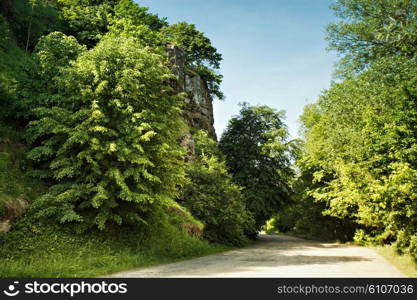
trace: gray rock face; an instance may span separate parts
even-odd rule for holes
[[[186,67],[185,62],[185,52],[177,47],[170,44],[167,49],[170,60],[172,71],[178,80],[176,88],[176,92],[185,92],[187,96],[186,96],[185,101],[184,116],[191,128],[206,130],[214,139],[217,139],[214,127],[213,126],[214,122],[213,109],[213,100],[209,93],[206,84],[202,79],[199,74],[189,68]]]
[[[25,211],[28,205],[28,203],[25,199],[21,197],[17,197],[16,199],[10,199],[4,202],[4,211],[2,215],[0,215],[0,233],[2,232],[6,232],[10,230],[12,222],[16,219],[20,217]]]

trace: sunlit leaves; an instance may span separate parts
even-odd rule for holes
[[[184,176],[181,157],[182,150],[178,143],[179,132],[184,125],[181,115],[182,98],[174,93],[169,85],[172,76],[166,63],[165,57],[149,48],[141,48],[141,41],[131,37],[105,37],[94,49],[84,52],[61,72],[59,77],[54,79],[57,86],[54,103],[55,109],[47,110],[48,102],[40,103],[37,112],[38,119],[31,122],[30,131],[34,133],[36,143],[30,153],[30,158],[43,162],[42,167],[46,167],[55,183],[46,194],[39,199],[39,215],[54,217],[61,221],[83,221],[86,226],[96,225],[102,230],[111,222],[118,224],[134,219],[141,219],[141,215],[156,205],[164,205],[164,200],[175,196]],[[42,70],[44,60],[50,56],[49,48],[40,46],[42,50],[39,55]],[[60,200],[54,203],[55,198]]]
[[[361,229],[356,232],[355,239],[362,241],[384,243],[396,241],[400,250],[410,250],[412,238],[417,229],[416,217],[417,213],[416,199],[417,187],[416,177],[417,131],[416,122],[417,118],[416,91],[412,87],[417,77],[415,60],[403,58],[386,58],[374,62],[368,70],[334,85],[320,97],[315,109],[307,108],[302,118],[305,124],[306,152],[303,160],[315,168],[314,182],[320,184],[312,194],[316,200],[326,203],[327,208],[323,213],[341,218],[349,217],[354,219]]]

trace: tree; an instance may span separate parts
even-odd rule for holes
[[[335,50],[344,55],[340,63],[339,71],[342,73],[357,72],[363,70],[368,67],[372,62],[384,57],[395,56],[412,57],[416,54],[417,32],[417,2],[413,0],[381,0],[377,1],[371,0],[337,0],[332,6],[339,21],[330,25],[327,30],[327,38],[329,41],[329,48]]]
[[[7,20],[11,30],[13,33],[13,37],[19,47],[26,50],[26,52],[33,50],[39,38],[43,35],[56,30],[63,30],[62,24],[58,20],[58,11],[55,6],[55,1],[33,0],[2,0],[0,4],[0,11]]]
[[[188,162],[186,170],[188,181],[181,190],[181,194],[179,199],[179,203],[189,209],[192,215],[204,223],[204,238],[212,242],[236,245],[243,245],[246,240],[245,234],[252,232],[254,223],[251,215],[246,208],[244,198],[241,192],[241,188],[232,182],[232,177],[228,172],[224,161],[218,149],[216,142],[208,136],[207,132],[203,131],[198,131],[193,137],[195,144],[195,158]]]
[[[37,118],[30,123],[29,131],[33,147],[28,156],[39,165],[38,175],[49,178],[53,183],[48,192],[36,200],[34,207],[40,217],[49,217],[61,222],[79,222],[83,228],[94,226],[103,229],[110,225],[140,222],[146,222],[147,215],[151,214],[155,207],[163,206],[177,195],[177,187],[183,180],[184,174],[181,158],[183,151],[177,141],[184,124],[181,115],[182,96],[174,93],[168,82],[174,78],[168,68],[166,58],[146,47],[142,47],[140,40],[122,36],[104,38],[93,49],[82,54],[56,78],[57,91],[36,108]],[[45,43],[39,49],[38,55],[41,62],[50,49],[56,49],[56,45]]]
[[[300,152],[297,156],[294,165],[296,167],[297,173],[293,186],[294,193],[290,202],[286,203],[283,209],[279,210],[272,220],[272,222],[268,222],[269,228],[280,232],[299,235],[320,240],[331,240],[348,241],[352,240],[356,229],[360,227],[354,220],[353,216],[348,215],[341,218],[326,214],[329,204],[323,201],[318,201],[313,196],[315,191],[320,188],[323,188],[327,181],[333,178],[333,173],[328,173],[326,178],[316,179],[314,175],[323,170],[312,161],[305,150],[303,145],[299,145]],[[311,126],[317,119],[317,113],[311,105],[306,107],[302,120],[304,121],[305,126]]]
[[[114,6],[118,0],[57,0],[57,5],[59,9],[59,18],[66,26],[65,33],[69,35],[75,36],[80,43],[90,48],[96,45],[108,30],[110,20],[109,19],[114,13]]]
[[[114,26],[121,22],[124,23],[124,28],[126,25],[131,26],[138,26],[143,25],[147,26],[150,30],[158,31],[165,27],[169,25],[166,18],[159,18],[158,15],[149,13],[148,8],[140,6],[131,0],[120,0],[114,8],[114,16],[111,22]]]
[[[350,217],[358,226],[355,236],[356,241],[381,244],[396,243],[398,251],[405,251],[416,257],[417,207],[417,171],[416,167],[417,121],[416,90],[414,86],[417,79],[416,61],[402,57],[381,59],[374,62],[367,70],[356,76],[352,76],[340,83],[336,83],[318,99],[316,116],[311,119],[311,111],[306,111],[303,118],[306,122],[306,161],[317,168],[313,175],[315,181],[321,185],[312,189],[315,200],[325,203],[326,207],[324,213],[341,219]]]
[[[324,214],[342,219],[348,218],[356,222],[355,240],[365,243],[387,244],[394,243],[400,252],[407,252],[417,258],[416,214],[417,174],[416,166],[417,122],[416,91],[414,87],[417,78],[416,67],[416,20],[417,2],[410,0],[389,1],[351,0],[338,0],[333,7],[340,21],[328,27],[328,36],[330,47],[343,55],[338,70],[344,81],[332,84],[331,88],[323,93],[316,104],[307,108],[302,117],[305,129],[306,149],[303,161],[314,168],[313,183],[310,188],[314,201],[320,201],[325,207]]]
[[[219,146],[226,158],[227,165],[233,176],[234,182],[242,186],[248,210],[254,215],[257,230],[282,207],[284,203],[289,201],[291,193],[291,183],[294,173],[291,167],[291,156],[294,150],[295,143],[288,140],[288,132],[282,120],[284,114],[266,106],[250,106],[244,103],[238,115],[230,120],[227,128],[221,138]]]
[[[110,24],[108,28],[109,32],[107,34],[108,36],[119,37],[119,36],[132,37],[139,39],[144,46],[153,48],[154,50],[158,49],[161,55],[166,55],[166,42],[163,35],[159,31],[163,26],[167,26],[168,24],[165,19],[161,19],[156,15],[148,13],[146,8],[141,7],[131,0],[121,0],[114,8],[114,14],[110,19]]]
[[[36,108],[40,105],[46,105],[54,96],[58,91],[59,84],[57,82],[62,74],[63,70],[69,66],[78,56],[86,50],[85,46],[80,45],[74,37],[66,35],[60,32],[53,32],[40,38],[35,48],[36,54],[30,63],[26,64],[23,77],[18,84],[18,89],[16,93],[19,98],[13,104],[14,115],[26,121],[33,120]]]

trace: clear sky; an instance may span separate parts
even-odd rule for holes
[[[335,19],[329,7],[331,0],[134,0],[142,6],[149,7],[151,12],[167,18],[170,23],[185,21],[193,24],[208,37],[223,56],[220,73],[224,76],[221,88],[227,98],[223,101],[215,100],[214,105],[215,128],[219,137],[222,133],[231,117],[239,112],[238,102],[248,102],[253,105],[264,104],[277,109],[286,111],[286,122],[292,137],[297,137],[299,128],[298,120],[305,104],[314,102],[321,91],[329,86],[333,66],[336,59],[335,53],[326,51],[325,26]]]

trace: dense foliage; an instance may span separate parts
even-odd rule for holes
[[[314,174],[314,179],[324,185],[315,190],[313,197],[328,204],[326,213],[342,218],[351,217],[364,228],[357,231],[355,239],[374,241],[379,243],[390,242],[397,242],[400,248],[408,248],[414,252],[417,227],[416,220],[417,209],[416,205],[417,185],[416,153],[417,134],[416,130],[417,110],[415,100],[416,62],[402,59],[390,59],[374,63],[370,69],[358,76],[333,85],[331,89],[322,95],[317,105],[321,111],[313,118],[314,110],[307,110],[304,115],[307,128],[307,162],[319,169]]]
[[[14,50],[14,40],[26,52],[35,50],[35,55],[27,58],[24,66],[4,66],[10,73],[1,73],[9,82],[4,81],[1,90],[3,103],[8,105],[7,116],[21,120],[23,125],[29,122],[27,136],[32,148],[28,156],[35,164],[36,168],[31,174],[47,181],[51,186],[47,193],[34,202],[41,215],[50,216],[61,221],[85,221],[103,228],[107,221],[118,223],[141,219],[143,214],[175,197],[178,185],[182,183],[183,171],[181,156],[182,152],[177,141],[185,126],[181,117],[181,95],[175,95],[170,86],[174,78],[169,71],[165,51],[165,44],[178,43],[188,54],[187,64],[196,70],[207,63],[210,67],[219,68],[221,57],[207,38],[192,25],[181,23],[182,28],[193,29],[187,31],[181,30],[182,40],[178,39],[176,27],[129,0],[84,0],[22,1],[6,0],[1,6],[0,30],[4,39],[1,64],[8,63],[8,51]],[[21,51],[17,48],[16,52],[9,55],[14,58]],[[55,30],[63,31],[43,35]]]
[[[188,183],[184,185],[180,198],[180,203],[187,207],[193,215],[205,224],[204,235],[206,239],[213,242],[237,245],[242,245],[246,240],[245,234],[254,231],[253,226],[253,220],[251,214],[246,210],[244,197],[241,192],[241,188],[232,182],[232,178],[226,168],[224,160],[219,152],[215,141],[208,137],[207,133],[203,131],[199,131],[194,136],[196,157],[188,163],[187,170]]]
[[[295,164],[298,174],[294,182],[294,192],[291,200],[281,209],[276,214],[267,224],[265,228],[267,231],[287,233],[309,238],[326,241],[332,241],[336,240],[343,241],[348,241],[352,240],[355,230],[358,226],[353,222],[353,218],[349,215],[341,218],[323,214],[323,212],[326,208],[326,202],[317,201],[311,193],[316,189],[323,186],[323,184],[314,180],[314,173],[319,170],[299,157]],[[303,149],[301,145],[299,149]]]
[[[233,176],[234,182],[242,186],[248,210],[253,214],[258,229],[290,200],[292,190],[291,183],[294,172],[291,166],[291,157],[296,147],[296,142],[288,140],[288,131],[282,120],[284,114],[266,106],[250,106],[244,103],[238,115],[230,120],[227,128],[221,138],[219,145],[226,158],[227,165]]]
[[[27,52],[33,50],[39,38],[43,35],[56,30],[63,31],[65,26],[58,17],[59,12],[56,7],[56,1],[52,0],[48,1],[38,0],[32,0],[28,1],[24,0],[3,0],[0,4],[0,12],[7,21],[13,34],[13,38],[18,46]]]
[[[417,21],[416,17],[417,5],[416,1],[412,0],[380,0],[376,1],[372,0],[337,0],[332,5],[335,15],[339,18],[338,22],[329,25],[327,30],[330,49],[340,52],[343,56],[340,62],[339,72],[348,74],[351,72],[357,72],[363,70],[371,65],[373,61],[386,57],[396,57],[398,56],[410,58],[414,56],[416,52],[416,39]]]
[[[185,151],[180,145],[181,136],[190,130],[185,123],[182,109],[184,96],[173,89],[176,85],[167,56],[167,46],[173,43],[185,51],[187,71],[200,74],[212,96],[223,97],[219,87],[221,76],[218,72],[221,56],[206,37],[192,25],[183,22],[173,25],[130,0],[5,0],[0,3],[0,150],[0,252],[1,276],[92,276],[224,250],[225,246],[208,244],[212,242],[233,245],[244,245],[247,231],[254,231],[250,213],[246,210],[241,188],[234,184],[218,151],[216,142],[203,133],[195,135],[196,153],[192,160],[185,159]]]
[[[91,50],[83,53],[67,69],[60,69],[60,74],[51,78],[50,84],[56,87],[56,93],[44,93],[39,106],[35,108],[37,119],[29,123],[30,142],[36,145],[28,154],[31,159],[44,164],[45,171],[36,172],[40,176],[50,178],[55,181],[48,192],[34,203],[41,208],[41,214],[56,218],[61,222],[75,221],[92,223],[103,229],[108,221],[118,223],[143,220],[140,215],[176,196],[176,184],[181,183],[182,173],[180,147],[177,142],[182,125],[180,108],[182,98],[172,93],[168,83],[172,76],[161,55],[143,47],[138,39],[121,37],[104,39]],[[41,41],[38,51],[41,73],[46,73],[50,70],[55,71],[59,66],[54,67],[50,57],[61,56],[55,52],[65,51],[76,52],[73,48],[65,46],[69,38],[53,33]],[[58,38],[62,40],[63,46],[59,46]]]
[[[183,94],[178,93],[167,55],[167,46],[174,44],[185,52],[186,71],[200,75],[212,96],[222,99],[220,67],[221,55],[204,34],[186,22],[171,24],[130,0],[2,0],[0,6],[0,225],[7,228],[13,220],[15,228],[0,237],[1,274],[23,274],[40,275],[34,268],[53,258],[52,267],[44,269],[43,275],[58,276],[69,272],[56,273],[68,259],[94,269],[95,253],[113,269],[119,261],[127,267],[146,264],[150,261],[136,255],[140,250],[159,262],[155,255],[177,258],[209,252],[214,249],[201,239],[229,245],[242,245],[272,217],[275,229],[321,239],[355,240],[361,243],[394,244],[399,251],[417,258],[417,59],[415,48],[417,32],[417,6],[414,0],[336,0],[333,7],[340,21],[328,26],[329,47],[343,55],[337,68],[338,80],[323,92],[316,103],[306,106],[301,118],[305,144],[290,139],[281,112],[268,107],[243,105],[238,116],[232,118],[218,145],[202,131],[196,132],[186,126],[183,114]],[[194,153],[187,158],[180,141],[187,132],[193,132]],[[115,249],[122,249],[117,257],[110,256]],[[25,270],[28,260],[33,268],[30,272]]]
[[[329,27],[330,46],[344,54],[338,71],[343,75],[343,81],[332,84],[331,88],[323,93],[316,104],[306,107],[302,120],[305,128],[306,146],[304,155],[301,161],[306,168],[313,170],[309,194],[324,207],[323,214],[343,219],[348,219],[356,224],[355,240],[380,244],[394,243],[399,251],[407,252],[417,259],[417,126],[416,61],[414,41],[417,32],[415,1],[389,1],[341,0],[336,3],[335,9],[341,21]]]

